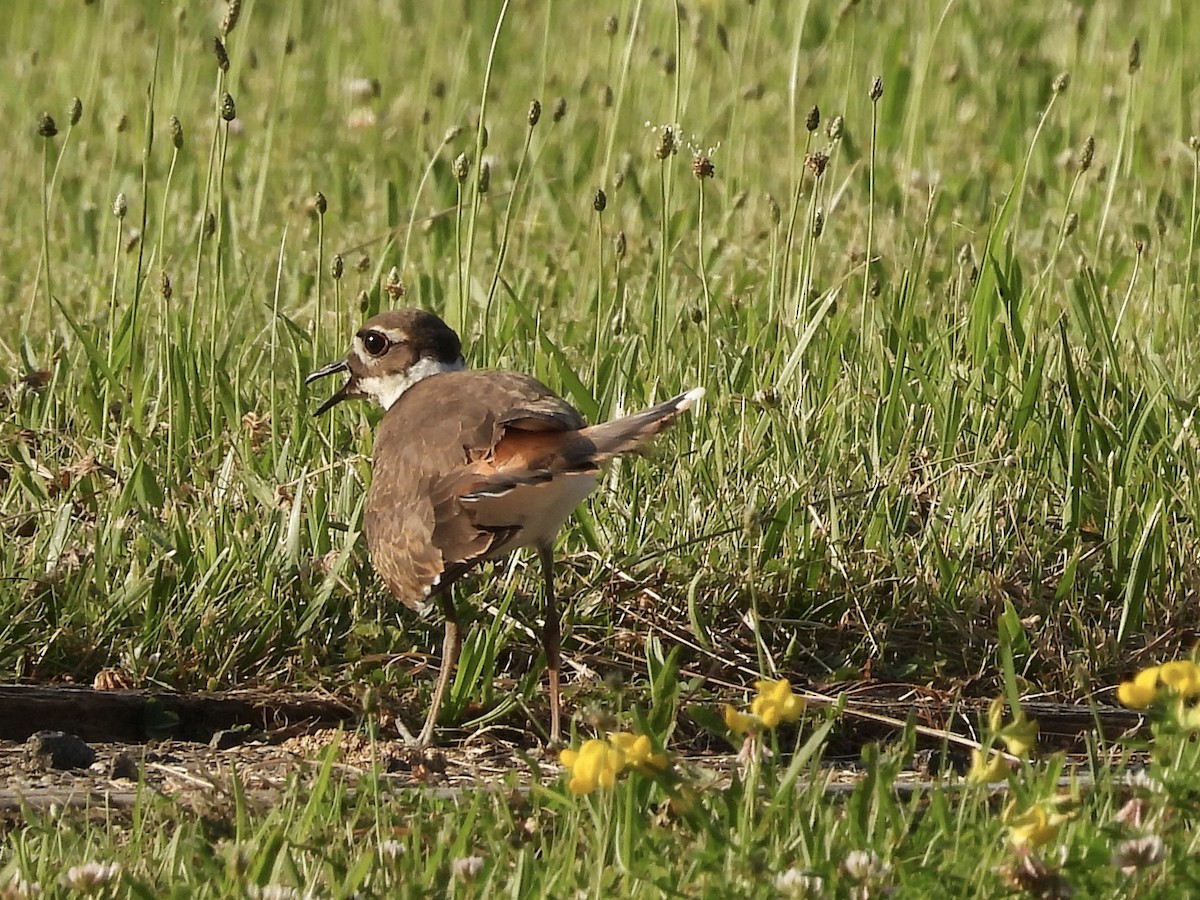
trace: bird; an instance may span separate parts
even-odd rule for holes
[[[424,724],[416,739],[406,730],[401,734],[413,747],[431,747],[444,697],[461,649],[464,631],[450,587],[484,562],[503,559],[522,547],[534,548],[541,564],[545,616],[541,634],[548,675],[551,746],[561,744],[561,627],[554,581],[554,540],[567,519],[596,485],[601,466],[616,456],[634,450],[666,429],[705,392],[695,388],[637,413],[590,427],[575,408],[533,377],[516,372],[466,369],[459,335],[435,314],[415,307],[380,312],[366,321],[353,337],[347,355],[309,374],[304,384],[345,372],[347,380],[313,414],[319,416],[345,400],[364,397],[385,409],[376,433],[363,525],[372,566],[393,596],[410,609],[419,610],[436,601],[444,618],[443,656]]]

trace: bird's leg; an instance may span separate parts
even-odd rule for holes
[[[460,623],[452,596],[447,592],[438,596],[445,619],[445,625],[442,662],[424,725],[415,742],[417,749],[432,746],[434,733],[441,708],[450,679],[455,669],[461,648],[462,638]]]
[[[543,572],[545,604],[542,636],[549,682],[549,695],[551,722],[549,741],[552,746],[561,744],[560,675],[561,658],[560,651],[560,621],[554,585],[554,557],[552,544],[538,544],[538,554]]]

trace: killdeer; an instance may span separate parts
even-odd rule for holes
[[[369,553],[375,569],[397,600],[416,610],[435,598],[445,617],[443,657],[424,727],[412,744],[430,746],[444,696],[461,647],[460,619],[449,589],[457,579],[484,562],[501,558],[522,547],[536,547],[543,575],[545,603],[542,639],[548,672],[552,743],[560,743],[560,623],[553,576],[553,542],[564,521],[594,488],[601,464],[659,434],[705,392],[699,387],[631,416],[589,427],[574,408],[532,377],[512,372],[465,370],[459,336],[436,315],[417,309],[400,309],[373,316],[354,336],[348,355],[308,375],[305,384],[341,372],[349,373],[345,384],[316,410],[318,416],[346,398],[368,398],[386,409],[375,439],[372,478],[364,518]]]

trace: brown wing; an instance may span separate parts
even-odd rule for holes
[[[413,608],[484,560],[501,553],[513,534],[513,528],[478,526],[460,498],[486,485],[496,448],[505,434],[575,431],[586,426],[578,412],[533,378],[513,373],[464,371],[444,373],[422,380],[405,392],[384,416],[376,438],[372,483],[364,518],[373,565],[396,597]]]

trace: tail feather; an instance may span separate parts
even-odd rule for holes
[[[586,438],[595,448],[590,461],[598,465],[614,457],[633,450],[671,426],[681,412],[686,410],[705,393],[704,388],[695,388],[639,413],[583,429],[580,433],[580,437]]]

